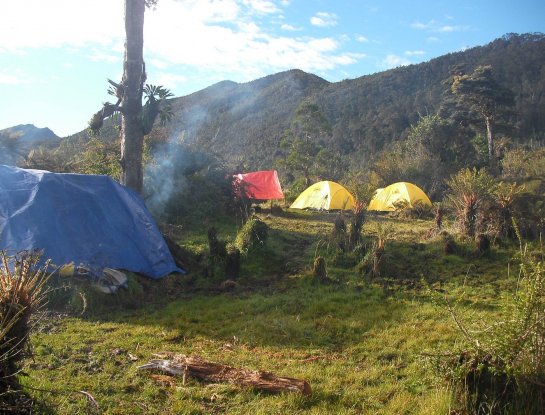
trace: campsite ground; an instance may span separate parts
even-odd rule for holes
[[[120,306],[110,299],[97,309],[89,297],[86,308],[81,307],[70,315],[49,313],[41,323],[41,330],[33,335],[34,358],[28,361],[23,381],[33,397],[44,405],[43,412],[66,414],[104,413],[109,414],[202,414],[217,413],[240,414],[413,414],[448,414],[454,404],[454,391],[434,370],[434,359],[430,357],[450,349],[460,336],[445,306],[445,299],[456,303],[458,314],[469,320],[487,319],[496,313],[499,296],[513,288],[517,279],[506,274],[515,247],[494,247],[489,257],[475,257],[469,245],[460,244],[456,254],[444,254],[442,237],[427,237],[433,220],[404,219],[387,216],[369,216],[363,228],[368,248],[378,236],[386,242],[378,276],[362,275],[361,255],[339,252],[331,238],[335,214],[303,213],[288,212],[278,216],[259,215],[270,227],[267,245],[243,258],[241,276],[230,289],[221,288],[222,276],[218,273],[207,276],[175,276],[153,283],[133,277],[131,292],[122,294]],[[265,394],[227,384],[207,384],[136,370],[137,366],[147,363],[157,353],[166,351],[200,356],[208,360],[246,369],[270,371],[278,375],[306,379],[314,391],[308,398],[295,394]],[[180,243],[197,253],[207,251],[205,231],[182,228]],[[326,258],[329,283],[313,281],[311,267],[317,255]],[[220,238],[233,239],[235,227],[220,227]],[[96,408],[88,396],[78,391],[85,391],[95,399],[100,409]],[[139,291],[145,283],[146,292]]]

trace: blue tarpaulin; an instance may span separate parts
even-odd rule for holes
[[[154,279],[163,277],[173,272],[185,272],[176,266],[164,239],[142,200],[136,193],[114,181],[109,176],[53,173],[40,170],[32,170],[0,165],[0,249],[10,252],[42,249],[42,260],[50,259],[52,263],[59,266],[70,263],[87,267],[94,272],[106,268],[121,269],[143,274]]]

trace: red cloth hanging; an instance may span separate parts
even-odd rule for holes
[[[283,199],[284,197],[276,170],[272,170],[270,171],[260,171],[233,175],[233,187],[235,194],[239,195],[244,194],[245,197],[253,199],[262,200]]]

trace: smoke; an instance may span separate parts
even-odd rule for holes
[[[259,151],[265,140],[278,140],[277,135],[268,136],[268,131],[286,128],[294,110],[314,81],[314,77],[310,80],[300,71],[289,71],[242,84],[229,81],[223,81],[190,95],[172,100],[173,120],[167,124],[168,138],[165,142],[154,147],[151,154],[152,161],[144,168],[144,191],[146,203],[155,216],[161,217],[182,210],[178,205],[193,199],[186,193],[204,190],[200,187],[194,188],[193,175],[197,171],[208,180],[212,179],[214,169],[217,174],[219,165],[251,162],[254,166],[263,164],[270,168],[272,156],[261,156],[267,159],[246,159],[247,155]]]
[[[169,138],[167,142],[161,145],[152,152],[151,157],[151,162],[146,165],[144,171],[144,196],[147,205],[151,212],[158,217],[164,216],[166,210],[171,201],[177,195],[184,193],[187,187],[187,180],[181,173],[185,170],[179,153],[183,151],[182,143],[183,139],[183,133],[182,136]]]
[[[189,186],[187,175],[196,169],[194,150],[190,147],[195,141],[200,127],[206,119],[207,111],[199,106],[193,106],[190,111],[179,113],[168,127],[170,127],[167,140],[161,143],[152,145],[149,163],[144,167],[144,198],[149,209],[155,216],[161,218],[175,213],[177,205],[183,197],[187,197]]]

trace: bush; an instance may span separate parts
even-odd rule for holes
[[[45,298],[45,284],[48,277],[46,273],[47,265],[42,268],[37,267],[39,256],[32,253],[23,253],[14,257],[9,257],[2,251],[0,257],[1,262],[0,271],[0,391],[19,390],[16,375],[21,368],[22,361],[27,355],[30,347],[29,336],[32,327],[31,318],[39,309]],[[18,409],[17,402],[13,402],[15,395],[11,394],[0,394],[0,412],[6,407]]]
[[[449,304],[449,309],[458,327],[466,340],[455,353],[449,352],[450,358],[440,363],[441,372],[458,385],[465,393],[465,406],[469,412],[478,414],[512,413],[545,414],[545,276],[544,253],[542,249],[538,256],[528,254],[527,249],[520,249],[520,277],[518,291],[510,298],[504,298],[502,304],[502,319],[487,327],[480,326],[477,330],[469,329]]]
[[[493,177],[483,170],[471,169],[466,168],[453,175],[447,183],[451,190],[450,199],[457,213],[458,218],[458,222],[464,235],[473,238],[478,230],[478,219],[480,214],[486,210],[486,203],[491,201],[493,191],[497,186]]]
[[[430,218],[434,216],[434,207],[424,203],[417,201],[411,206],[406,203],[402,204],[403,201],[398,201],[395,205],[399,217],[403,218],[412,219],[419,219]],[[397,204],[401,204],[400,209],[398,208]]]
[[[344,215],[341,211],[335,218],[334,225],[331,237],[333,244],[338,247],[341,252],[345,252],[347,245],[347,229],[345,220]]]
[[[315,258],[312,271],[313,275],[313,280],[317,282],[324,282],[328,279],[327,276],[327,272],[325,260],[323,257],[319,256]]]
[[[268,236],[268,226],[262,221],[254,217],[248,220],[242,227],[237,234],[235,242],[236,247],[238,248],[240,252],[246,254],[252,250],[264,245]]]
[[[240,275],[240,268],[241,264],[240,253],[239,249],[235,246],[230,243],[227,247],[224,267],[225,271],[225,277],[229,279],[237,279]]]
[[[518,179],[542,175],[545,170],[545,147],[534,149],[530,149],[518,148],[511,150],[506,153],[501,161],[502,173],[504,177],[512,179]]]

